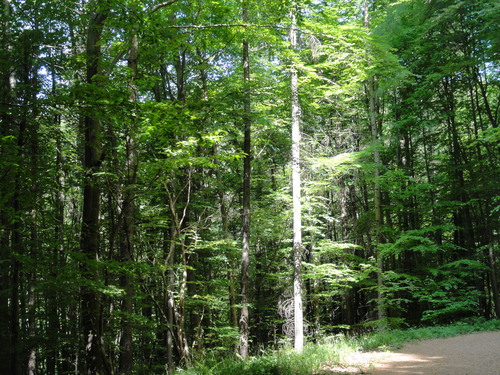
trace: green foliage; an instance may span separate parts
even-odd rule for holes
[[[477,275],[486,269],[486,266],[480,262],[473,260],[464,259],[448,263],[437,269],[429,269],[431,275],[423,281],[424,285],[420,292],[414,294],[422,301],[429,303],[433,307],[424,312],[423,319],[435,323],[450,321],[456,316],[462,316],[473,315],[478,308],[478,302],[483,292],[477,290],[473,285],[473,281]]]
[[[321,364],[328,362],[336,363],[351,353],[356,350],[355,342],[343,336],[335,336],[337,337],[326,338],[322,344],[309,344],[305,346],[303,354],[299,355],[289,348],[276,351],[269,352],[257,357],[253,357],[246,361],[242,361],[237,359],[226,359],[211,366],[200,363],[186,370],[180,371],[179,374],[188,375],[222,375],[239,373],[243,374],[260,375],[280,375],[284,374],[303,375],[308,375],[318,370]]]
[[[477,318],[476,320],[462,321],[450,325],[440,326],[436,326],[421,328],[413,328],[405,330],[394,330],[369,334],[365,336],[360,337],[360,347],[366,350],[387,350],[399,348],[405,343],[409,341],[414,341],[426,339],[449,337],[480,331],[500,330],[500,320],[485,321]]]
[[[105,351],[113,368],[120,362],[120,339],[129,326],[132,331],[134,371],[139,374],[165,373],[169,332],[174,334],[173,366],[195,365],[184,373],[312,374],[322,363],[342,361],[343,354],[364,348],[385,348],[408,340],[476,329],[484,323],[472,319],[496,316],[491,265],[498,261],[499,167],[498,97],[499,6],[492,0],[456,1],[368,1],[370,28],[366,27],[361,1],[298,1],[298,49],[291,51],[288,38],[291,1],[236,2],[227,0],[177,1],[153,11],[160,1],[12,1],[3,2],[1,15],[0,160],[0,315],[7,318],[0,321],[0,373],[9,373],[2,365],[17,361],[11,347],[19,348],[19,365],[37,342],[37,372],[68,373],[85,351],[79,338],[87,307],[81,304],[82,291],[96,294]],[[302,134],[303,223],[305,311],[309,335],[321,345],[309,345],[301,356],[286,348],[272,352],[284,343],[291,298],[292,249],[290,102],[290,64],[298,67]],[[240,307],[241,208],[245,85],[242,64],[242,40],[249,41],[252,142],[250,308],[251,352],[261,354],[243,362],[233,357],[239,334],[235,323]],[[81,247],[83,182],[88,174],[94,176],[100,202],[96,223],[98,248],[92,257]],[[100,42],[99,71],[88,84],[86,45],[94,12],[110,8]],[[102,153],[90,170],[84,172],[85,128],[89,116],[98,121]],[[413,324],[442,324],[466,318],[471,322],[446,328],[398,331],[391,329]],[[337,332],[375,329],[388,326],[388,332],[359,338],[341,336]],[[377,187],[381,192],[382,225],[377,227],[374,206]],[[129,53],[135,35],[138,42],[137,72]],[[247,4],[249,26],[241,27],[241,9]],[[387,318],[377,320],[380,307],[388,308]],[[368,81],[373,82],[373,97],[369,97]],[[375,139],[369,116],[375,116]]]
[[[367,152],[365,151],[358,151],[360,152],[343,153],[330,158],[317,158],[310,160],[311,168],[316,169],[320,168],[320,169],[324,170],[329,178],[334,178],[340,175],[351,172],[354,170],[364,168],[365,163],[362,164],[362,160],[366,160]]]

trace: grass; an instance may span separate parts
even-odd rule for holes
[[[260,356],[253,357],[245,361],[233,359],[226,359],[211,366],[206,363],[199,363],[191,368],[180,373],[184,375],[258,375],[280,375],[284,374],[297,375],[309,375],[323,363],[328,361],[339,362],[343,353],[347,354],[352,351],[351,346],[347,344],[347,340],[343,337],[338,339],[336,343],[324,343],[320,345],[309,344],[305,346],[303,353],[299,355],[294,352],[292,348],[286,348],[268,353]]]
[[[385,332],[377,332],[355,337],[351,337],[341,334],[333,336],[325,337],[318,344],[307,344],[302,354],[296,354],[292,348],[285,348],[253,357],[245,361],[229,358],[217,361],[206,359],[185,370],[181,370],[178,374],[187,375],[308,375],[316,373],[322,364],[328,363],[329,365],[342,363],[348,356],[358,351],[377,350],[391,350],[402,346],[405,342],[424,339],[450,337],[480,331],[500,330],[500,319],[490,321],[480,321],[460,322],[449,325],[401,330],[389,330]]]
[[[388,350],[400,348],[405,342],[426,339],[451,337],[474,332],[485,331],[500,330],[500,320],[493,320],[489,321],[463,321],[444,326],[436,326],[420,328],[415,328],[404,330],[392,330],[385,332],[378,332],[363,336],[359,338],[363,350]]]

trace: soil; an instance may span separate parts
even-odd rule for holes
[[[403,348],[394,352],[372,352],[358,353],[348,358],[343,366],[329,367],[325,366],[319,374],[360,374],[383,375],[399,374],[428,375],[500,375],[500,331],[476,333],[449,338],[425,340],[406,344]]]

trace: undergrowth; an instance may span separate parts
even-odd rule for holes
[[[481,331],[500,330],[500,320],[493,320],[487,321],[473,320],[471,321],[463,321],[444,326],[435,326],[419,328],[414,328],[403,330],[392,330],[385,332],[377,332],[359,337],[363,350],[389,350],[399,348],[406,342],[410,341],[434,338],[441,338],[450,337],[473,332]]]
[[[178,375],[256,375],[310,375],[315,373],[323,363],[334,364],[340,364],[351,354],[358,351],[379,350],[391,350],[402,346],[405,342],[424,339],[450,337],[478,331],[500,330],[500,320],[492,320],[490,321],[464,321],[445,326],[439,326],[419,328],[413,328],[405,330],[390,330],[383,332],[374,332],[356,337],[352,337],[341,334],[322,338],[319,343],[306,345],[302,354],[296,354],[292,348],[285,348],[275,351],[271,351],[244,361],[232,358],[220,360],[211,360],[205,359],[184,370],[179,370]]]

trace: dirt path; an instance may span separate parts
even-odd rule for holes
[[[426,340],[407,344],[401,349],[393,353],[359,353],[349,359],[345,367],[339,368],[324,369],[324,374],[360,374],[383,375],[399,374],[428,375],[500,375],[500,331],[476,333],[451,338]]]

